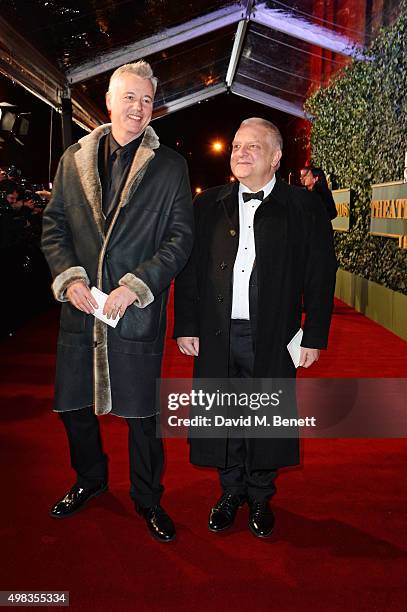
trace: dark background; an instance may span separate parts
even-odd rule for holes
[[[153,121],[152,125],[159,135],[161,142],[179,151],[188,161],[190,172],[192,190],[199,186],[203,189],[230,181],[229,159],[229,147],[234,134],[242,120],[251,116],[259,116],[269,120],[276,124],[282,133],[284,141],[284,151],[280,174],[287,180],[290,171],[295,172],[298,180],[298,171],[306,158],[305,137],[298,137],[298,130],[295,130],[296,118],[242,98],[232,94],[223,94],[216,97]],[[16,104],[20,112],[31,112],[30,127],[23,147],[9,142],[3,144],[0,150],[0,166],[7,166],[12,163],[22,169],[24,176],[36,183],[47,183],[50,151],[50,128],[52,119],[51,170],[51,182],[62,152],[61,115],[17,84],[0,75],[0,101]],[[222,153],[214,154],[210,144],[216,140],[220,140],[226,144]],[[87,133],[74,123],[73,133],[75,141]]]

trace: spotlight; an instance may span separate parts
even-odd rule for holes
[[[31,113],[17,113],[17,106],[6,102],[0,102],[0,133],[3,142],[8,139],[13,139],[21,145],[25,144],[19,139],[27,135],[29,128],[29,117]]]
[[[223,142],[219,141],[214,141],[212,144],[212,149],[215,153],[219,153],[223,151],[224,147],[224,146]]]
[[[8,132],[12,132],[17,118],[17,112],[16,114],[17,107],[13,105],[6,102],[0,102],[0,131]]]

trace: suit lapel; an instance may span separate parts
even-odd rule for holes
[[[238,193],[238,183],[232,183],[224,186],[219,193],[217,199],[221,206],[224,219],[228,228],[229,235],[237,239],[238,243],[239,231],[239,216]]]

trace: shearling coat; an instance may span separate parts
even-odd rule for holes
[[[250,299],[250,316],[255,349],[254,378],[295,378],[296,372],[286,346],[301,326],[302,303],[306,312],[302,347],[326,349],[331,316],[335,283],[336,265],[331,228],[325,208],[319,198],[299,188],[290,186],[277,178],[274,189],[258,208],[254,218],[254,231],[256,255],[256,274],[252,274],[251,281],[257,276],[257,287],[250,288],[250,298],[256,292],[256,300]],[[196,336],[200,338],[199,357],[195,359],[195,378],[228,378],[230,328],[233,288],[233,269],[238,247],[239,236],[238,183],[210,189],[197,197],[194,205],[196,238],[191,258],[175,284],[175,319],[174,336]],[[271,469],[298,463],[299,447],[297,439],[263,439],[249,439],[250,466],[254,469]],[[197,465],[225,466],[227,440],[211,438],[190,438],[191,461]]]
[[[111,130],[110,123],[98,128],[67,149],[60,162],[54,184],[52,197],[44,213],[42,247],[53,277],[53,291],[56,299],[63,302],[58,340],[55,407],[57,411],[73,410],[94,404],[96,414],[113,414],[126,417],[147,417],[157,412],[154,400],[156,381],[160,373],[166,323],[166,306],[170,282],[186,263],[192,247],[193,223],[190,187],[185,159],[160,143],[153,129],[148,126],[134,158],[116,210],[107,224],[102,211],[102,192],[98,169],[98,150],[100,138]],[[115,329],[73,307],[66,299],[66,288],[76,279],[84,280],[89,286],[95,286],[108,294],[120,285],[125,285],[138,295],[136,302],[128,308]]]

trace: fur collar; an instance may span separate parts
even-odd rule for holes
[[[100,139],[111,131],[111,123],[99,126],[90,133],[78,141],[80,147],[74,154],[74,156],[80,180],[88,203],[92,210],[96,224],[102,236],[104,234],[104,219],[102,211],[102,192],[101,183],[98,170],[98,151]],[[158,137],[151,126],[148,126],[145,131],[143,139],[134,157],[126,182],[122,191],[120,200],[119,207],[123,207],[127,204],[138,185],[139,181],[136,180],[142,170],[155,155],[154,150],[158,148],[160,144]]]

